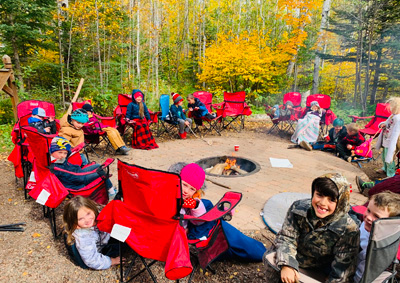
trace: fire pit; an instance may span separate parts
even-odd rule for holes
[[[204,169],[207,175],[221,177],[239,177],[248,176],[257,172],[260,170],[260,165],[256,162],[246,158],[241,157],[223,156],[218,156],[216,157],[211,157],[202,159],[196,162],[200,166]]]

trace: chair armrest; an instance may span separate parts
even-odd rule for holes
[[[373,118],[375,116],[361,117],[353,115],[348,115],[348,117],[352,118],[352,122],[354,123],[358,121],[356,120],[364,120]]]

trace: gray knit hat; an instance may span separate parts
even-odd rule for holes
[[[312,101],[310,105],[310,107],[317,106],[319,108],[321,108],[318,102],[316,101]]]

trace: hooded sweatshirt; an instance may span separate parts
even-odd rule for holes
[[[72,147],[77,147],[75,146],[79,145],[84,142],[84,133],[83,129],[79,129],[79,130],[72,126],[73,125],[68,122],[68,114],[65,114],[61,119],[61,128],[59,134],[59,136],[63,137],[70,141]]]
[[[288,211],[287,215],[281,230],[278,234],[276,240],[276,263],[280,268],[283,266],[289,266],[297,270],[300,268],[317,268],[321,270],[330,270],[329,276],[325,282],[352,282],[355,271],[356,262],[359,246],[359,230],[358,226],[348,214],[349,208],[349,184],[343,176],[337,173],[330,173],[322,176],[331,179],[337,186],[339,191],[339,195],[336,208],[333,214],[321,219],[316,216],[310,199],[301,200],[294,202]]]

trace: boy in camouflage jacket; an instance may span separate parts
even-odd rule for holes
[[[329,173],[315,179],[312,184],[312,199],[301,200],[294,202],[288,211],[286,218],[281,230],[276,237],[275,248],[266,252],[263,258],[267,270],[266,274],[268,283],[278,282],[289,283],[299,282],[300,277],[298,272],[299,268],[310,269],[317,269],[324,272],[327,276],[325,282],[352,282],[355,271],[355,267],[359,244],[359,227],[348,214],[349,208],[349,184],[343,176],[337,173]],[[275,262],[271,264],[265,256],[272,252],[276,252]]]

